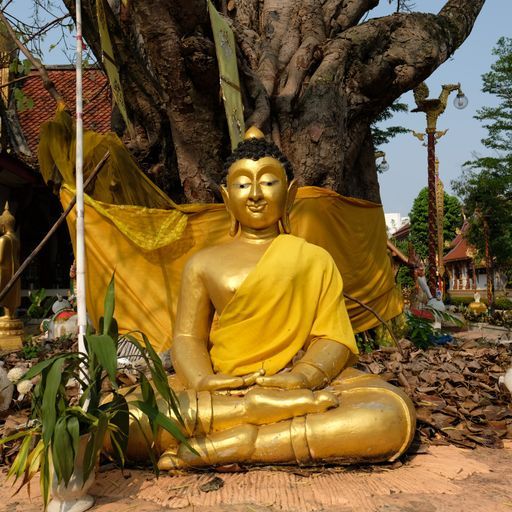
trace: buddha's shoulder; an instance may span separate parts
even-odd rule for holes
[[[229,254],[229,250],[226,246],[226,244],[220,244],[201,249],[190,257],[187,261],[184,271],[187,273],[194,273],[199,274],[212,267],[212,265],[226,257],[227,254]]]
[[[317,258],[331,260],[332,258],[331,254],[327,250],[320,246],[316,244],[309,242],[302,238],[292,235],[282,235],[284,241],[287,245],[294,246],[298,249],[301,249],[301,252],[306,254],[315,259]]]

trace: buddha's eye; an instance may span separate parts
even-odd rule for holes
[[[260,183],[265,186],[271,187],[275,185],[280,181],[278,180],[273,180],[271,181],[264,181]]]
[[[250,187],[250,183],[236,183],[235,186],[236,188],[241,189],[246,189]]]

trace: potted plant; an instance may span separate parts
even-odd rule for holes
[[[81,497],[77,494],[86,495],[87,489],[92,483],[96,466],[108,435],[115,459],[122,467],[128,438],[130,412],[128,405],[129,394],[121,392],[116,382],[118,344],[120,339],[128,340],[137,347],[150,373],[152,385],[143,372],[139,373],[143,401],[134,401],[131,405],[140,409],[148,418],[155,434],[157,428],[162,427],[186,444],[179,426],[157,409],[154,387],[177,418],[181,419],[176,398],[168,383],[166,374],[160,359],[143,333],[135,332],[119,336],[114,314],[115,298],[114,275],[108,287],[104,304],[104,315],[100,320],[99,333],[85,335],[86,351],[59,354],[32,367],[23,377],[28,380],[38,376],[39,380],[33,391],[31,418],[24,429],[0,441],[1,444],[21,438],[19,452],[7,474],[16,480],[22,479],[21,489],[39,470],[42,497],[45,509],[78,512],[93,506],[92,498]],[[73,378],[81,385],[81,394],[75,404],[66,391],[66,384]],[[48,507],[51,492],[54,498]]]

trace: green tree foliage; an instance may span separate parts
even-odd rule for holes
[[[467,233],[468,240],[477,248],[480,258],[485,256],[485,243],[484,222],[488,224],[490,246],[493,266],[508,267],[512,264],[512,38],[501,37],[492,53],[498,58],[489,71],[483,75],[483,91],[494,95],[498,100],[496,106],[483,108],[477,111],[476,119],[482,122],[488,134],[482,141],[491,156],[478,156],[473,160],[466,163],[460,178],[453,182],[454,189],[463,201],[465,211],[470,223],[470,227]]]
[[[477,250],[479,259],[485,258],[485,241],[484,222],[487,222],[488,230],[488,238],[494,267],[506,268],[512,264],[512,177],[511,168],[500,163],[494,161],[492,166],[485,167],[480,158],[479,169],[465,168],[461,176],[454,184],[454,188],[464,202],[464,208],[469,218],[469,228],[466,234],[467,239]]]
[[[373,141],[375,148],[379,148],[380,146],[389,142],[394,137],[399,134],[408,132],[409,130],[401,126],[391,126],[384,128],[379,126],[382,122],[392,118],[393,114],[399,112],[408,112],[408,108],[407,104],[395,101],[392,105],[379,114],[371,125]]]
[[[426,258],[428,253],[428,190],[426,186],[419,193],[414,201],[412,209],[409,215],[411,227],[409,238],[412,243],[417,254],[422,258]],[[443,233],[445,242],[449,242],[456,236],[456,229],[461,227],[463,222],[462,211],[459,200],[454,196],[444,193],[444,218]]]
[[[415,286],[415,282],[411,272],[410,268],[405,265],[400,265],[398,272],[396,276],[396,281],[399,285],[402,290],[407,289],[405,288],[411,289]],[[408,254],[408,248],[409,242],[406,240],[399,241],[394,241],[395,246],[406,255]]]
[[[476,119],[485,122],[484,126],[488,131],[488,136],[481,141],[487,149],[500,152],[495,158],[500,161],[507,161],[509,167],[512,162],[512,38],[503,37],[498,40],[497,44],[492,53],[497,56],[497,60],[491,67],[491,71],[482,75],[483,85],[483,92],[495,95],[500,103],[494,107],[484,107],[477,112]],[[477,159],[470,164],[475,167],[474,163],[480,163],[481,159]]]

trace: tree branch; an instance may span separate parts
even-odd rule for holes
[[[325,39],[322,11],[316,0],[306,0],[302,4],[296,16],[300,21],[301,43],[299,47],[290,60],[286,68],[285,76],[281,79],[284,84],[278,96],[279,104],[281,109],[290,110],[291,103],[298,93],[302,84],[304,78],[312,62],[314,53],[317,48]]]
[[[238,25],[245,27],[250,30],[256,33],[258,32],[259,24],[259,0],[236,0],[236,7],[235,20]]]
[[[2,11],[0,11],[0,19],[4,24],[9,35],[21,51],[37,70],[42,79],[44,87],[56,102],[59,105],[65,105],[65,101],[56,88],[52,80],[50,79],[45,67],[41,63],[38,58],[37,60],[24,44],[17,38],[15,33]]]
[[[472,31],[475,21],[481,10],[486,0],[448,0],[439,13],[439,17],[444,19],[450,24],[452,37],[451,40],[451,46],[448,50],[450,55],[462,44]]]
[[[358,24],[359,22],[367,12],[379,4],[379,0],[327,0],[323,6],[324,22],[329,38],[335,37],[339,33],[347,29]]]
[[[284,36],[289,34],[287,34],[291,17],[291,13],[294,7],[296,8],[295,2],[291,0],[265,0],[261,14],[261,55],[258,67],[258,73],[261,79],[263,86],[270,97],[274,92],[279,71],[279,65],[278,58]]]
[[[449,58],[468,35],[485,0],[449,0],[439,15],[418,13],[402,13],[371,20],[363,24],[348,29],[326,45],[324,58],[336,59],[340,54],[344,54],[344,62],[338,64],[345,67],[342,86],[350,95],[352,108],[358,111],[363,110],[370,115],[374,115],[390,104],[403,93],[415,87],[424,80],[438,67]]]

